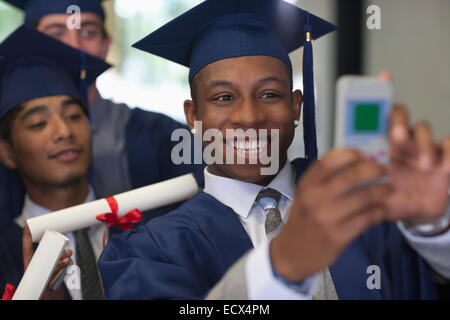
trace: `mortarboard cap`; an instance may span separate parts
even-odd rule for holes
[[[98,76],[111,66],[100,59],[84,53],[27,26],[20,26],[0,44],[0,56],[4,56],[4,63],[3,72],[0,83],[0,118],[17,105],[33,99],[56,95],[68,95],[78,98],[86,103],[86,86],[94,81]]]
[[[204,67],[213,62],[228,58],[244,56],[263,55],[272,56],[283,61],[292,69],[289,53],[304,45],[303,73],[304,93],[303,117],[305,150],[307,159],[315,159],[317,155],[315,120],[312,49],[311,41],[337,29],[334,25],[293,5],[281,0],[206,0],[168,23],[133,45],[134,47],[170,60],[190,68],[189,81]]]
[[[76,5],[80,8],[81,12],[89,12],[97,14],[103,21],[105,17],[105,14],[101,4],[103,0],[4,0],[7,2],[24,11],[25,13],[25,24],[30,25],[37,21],[45,15],[54,14],[66,14],[69,6]]]

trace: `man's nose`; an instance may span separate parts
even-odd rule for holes
[[[58,118],[53,121],[53,138],[55,142],[57,142],[63,140],[70,140],[73,136],[73,131],[70,125],[62,118]]]
[[[62,40],[64,43],[72,47],[77,49],[81,49],[81,45],[80,36],[79,30],[75,29],[68,29],[66,33],[64,38]]]
[[[239,127],[251,128],[255,127],[266,119],[263,107],[259,105],[255,99],[251,98],[243,98],[237,105],[233,110],[230,118],[230,122]]]

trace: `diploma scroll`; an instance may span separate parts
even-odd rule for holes
[[[69,239],[62,234],[52,230],[47,230],[44,235],[38,247],[15,292],[11,300],[39,300],[41,296],[48,284],[52,276],[62,254],[69,240]]]
[[[137,208],[141,212],[161,207],[188,199],[196,193],[199,188],[194,176],[190,174],[182,176],[147,186],[122,193],[114,196],[118,206],[118,216],[121,217],[132,210]],[[64,234],[102,223],[95,218],[100,214],[111,212],[111,209],[106,199],[102,199],[60,210],[27,220],[28,225],[32,236],[33,242],[39,241],[47,228]]]

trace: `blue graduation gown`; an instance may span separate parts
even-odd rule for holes
[[[0,162],[0,233],[4,231],[12,220],[16,217],[20,215],[23,206],[25,190],[24,186],[20,178],[16,172],[8,169]]]
[[[101,256],[99,262],[99,266],[105,290],[105,297],[111,299],[202,299],[222,277],[228,268],[253,247],[250,239],[234,211],[206,193],[201,191],[172,212],[151,221],[132,232],[128,231],[111,238]],[[395,224],[383,223],[371,229],[356,239],[342,254],[330,270],[339,299],[431,299],[438,298],[426,264],[407,244]],[[381,268],[381,290],[368,290],[366,283],[369,276],[366,272],[369,265],[376,265]],[[295,162],[298,177],[307,166],[306,161],[299,160]]]
[[[10,223],[1,234],[0,239],[0,294],[3,294],[7,283],[11,284],[17,287],[23,275],[24,265],[23,267],[22,244],[22,233],[23,229],[14,223]]]
[[[123,174],[129,175],[131,185],[122,184],[112,178],[117,172],[104,172],[101,161],[97,163],[97,169],[93,166],[92,171],[101,172],[100,183],[96,183],[98,179],[90,179],[97,197],[104,197],[162,181],[192,172],[195,176],[199,185],[203,187],[203,171],[204,165],[175,165],[171,160],[172,147],[178,143],[170,140],[173,130],[186,127],[180,123],[162,114],[142,110],[138,108],[130,109],[123,105],[118,105],[106,100],[99,98],[96,105],[91,108],[99,107],[91,120],[93,122],[92,126],[101,125],[96,122],[107,121],[109,116],[111,122],[118,122],[109,126],[119,125],[120,117],[110,116],[112,108],[118,108],[125,109],[124,114],[130,113],[124,131],[119,131],[119,135],[124,135],[125,146],[124,150],[128,164],[128,172]],[[6,228],[12,219],[20,215],[24,201],[25,188],[17,173],[7,169],[0,162],[0,232]],[[148,211],[145,216],[143,222],[169,211],[160,209],[156,212]],[[108,152],[115,156],[115,150],[107,151],[101,156],[104,161],[108,161]]]

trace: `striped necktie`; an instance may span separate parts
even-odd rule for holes
[[[266,235],[268,235],[274,232],[278,232],[279,229],[283,222],[281,216],[278,206],[281,195],[278,191],[270,188],[266,188],[261,191],[256,198],[256,202],[261,206],[264,211],[266,215],[265,227]]]

